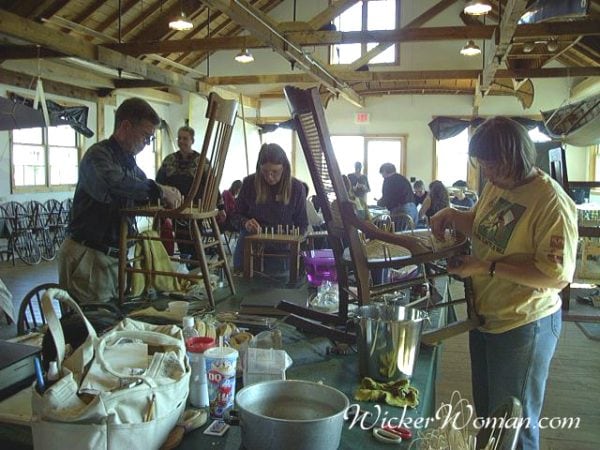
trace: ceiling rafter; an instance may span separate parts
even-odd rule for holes
[[[145,78],[162,82],[167,85],[174,86],[192,92],[197,92],[198,88],[196,81],[189,77],[181,75],[159,68],[113,50],[92,44],[82,40],[75,40],[63,33],[6,11],[0,9],[0,32],[21,39],[73,56],[120,70],[133,73]]]
[[[325,69],[323,64],[315,58],[307,56],[296,43],[284,37],[278,29],[278,25],[270,18],[243,0],[228,1],[224,0],[201,0],[206,4],[225,13],[234,21],[270,44],[272,49],[288,60],[293,60],[334,94],[339,95],[356,105],[362,106],[362,101],[357,93],[348,86]]]
[[[414,19],[399,30],[417,28],[424,24],[445,10],[450,6],[454,4],[458,0],[442,0],[437,3]],[[379,44],[350,64],[351,70],[356,70],[368,63],[372,59],[383,52],[393,44],[391,43],[387,43],[379,42]]]
[[[472,27],[460,26],[427,27],[395,30],[359,31],[344,32],[332,31],[287,31],[282,30],[282,34],[300,45],[310,46],[376,42],[388,42],[392,43],[481,39],[491,39],[496,29],[496,25],[481,25]],[[244,48],[269,48],[268,44],[253,36],[243,36],[233,37],[227,36],[206,38],[157,41],[153,41],[106,44],[110,48],[134,56],[149,53],[170,53],[225,50]],[[549,35],[559,37],[572,38],[576,36],[600,36],[600,20],[591,20],[578,22],[571,21],[548,24],[536,24],[518,25],[514,35],[515,41],[535,40],[545,38]]]

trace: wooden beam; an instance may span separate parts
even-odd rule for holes
[[[161,103],[170,104],[181,104],[183,103],[181,95],[156,89],[138,87],[140,88],[130,88],[118,89],[118,93],[122,93],[127,94],[132,96],[141,97],[149,100],[156,101]]]
[[[96,91],[50,80],[43,77],[42,78],[44,85],[44,91],[49,94],[57,95],[72,98],[79,99],[92,102],[96,102],[98,97]],[[26,89],[32,89],[32,77],[29,75],[4,69],[0,69],[0,83]]]
[[[31,59],[53,57],[58,57],[65,56],[63,53],[38,46],[32,45],[0,45],[0,56],[4,60]]]
[[[242,26],[247,30],[270,45],[274,50],[287,60],[293,60],[315,79],[336,95],[340,95],[355,105],[362,106],[362,100],[357,93],[341,80],[336,79],[334,75],[324,68],[324,64],[314,57],[306,55],[298,44],[284,37],[273,20],[260,11],[250,5],[244,0],[229,1],[225,0],[202,0],[209,6],[225,13],[235,22]]]
[[[294,31],[281,33],[287,38],[303,46],[325,46],[339,44],[364,43],[372,42],[393,43],[411,42],[479,40],[492,38],[496,26],[490,25],[458,26],[427,27],[395,30],[356,31],[348,32],[326,31]],[[117,44],[119,43],[104,44],[105,47],[133,56],[144,54],[156,53],[160,54],[202,51],[233,50],[243,48],[269,48],[269,44],[253,36],[247,36],[206,38],[174,40],[139,41]],[[550,36],[559,37],[571,37],[581,35],[595,36],[600,34],[600,20],[593,21],[519,25],[515,33],[515,39],[525,40],[546,38]]]
[[[109,76],[102,76],[95,72],[85,69],[65,64],[61,64],[59,60],[36,60],[29,59],[25,60],[14,60],[4,61],[1,65],[3,68],[14,71],[22,72],[32,77],[36,77],[42,74],[45,78],[59,82],[63,82],[66,80],[74,80],[78,85],[92,89],[97,88],[113,88],[113,84]]]
[[[160,83],[152,80],[142,80],[120,79],[116,79],[112,81],[115,88],[116,89],[144,88],[150,88],[165,87],[164,83]]]
[[[119,69],[139,75],[143,77],[192,92],[197,92],[197,82],[191,78],[174,73],[154,66],[126,55],[121,54],[112,50],[94,45],[81,39],[74,39],[66,34],[23,18],[4,10],[0,10],[0,32],[67,54],[89,61],[98,62],[112,68]]]
[[[419,27],[439,14],[457,1],[458,0],[442,0],[404,26],[401,30]],[[368,51],[367,53],[350,64],[351,70],[356,70],[366,64],[372,59],[383,52],[393,44],[389,43],[384,43],[380,42],[377,46]]]
[[[397,81],[424,80],[445,80],[449,79],[460,80],[473,80],[479,78],[481,70],[455,70],[405,71],[359,72],[347,70],[334,70],[335,75],[347,82]],[[273,75],[253,75],[208,77],[204,81],[211,85],[238,85],[310,83],[314,81],[308,74],[275,74]],[[570,67],[568,68],[547,68],[520,70],[510,70],[502,69],[497,71],[497,78],[554,78],[600,76],[600,67]]]
[[[339,0],[330,5],[330,6],[313,17],[309,22],[310,25],[313,30],[318,30],[325,25],[331,22],[334,18],[338,16],[358,2],[358,0]]]

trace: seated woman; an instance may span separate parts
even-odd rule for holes
[[[236,205],[236,199],[240,191],[242,184],[242,180],[235,180],[231,185],[229,189],[223,191],[222,196],[225,214],[226,216],[224,221],[220,225],[221,231],[231,231],[235,232],[239,231],[239,224],[236,219],[237,208]]]
[[[236,202],[239,221],[241,229],[234,253],[234,271],[243,271],[244,251],[244,239],[246,235],[264,232],[267,228],[274,227],[276,231],[279,225],[299,228],[300,233],[305,233],[308,225],[306,209],[306,192],[301,182],[291,176],[291,169],[289,161],[283,149],[278,144],[262,144],[259,154],[255,172],[244,179]],[[281,264],[282,258],[265,258],[265,270],[271,272],[279,272],[286,269],[286,264]],[[274,245],[265,249],[265,253],[285,253],[286,247]]]
[[[419,213],[419,219],[426,219],[428,224],[430,218],[439,211],[449,206],[449,195],[447,189],[441,181],[436,180],[429,184],[429,194],[425,199]]]

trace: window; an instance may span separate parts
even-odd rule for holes
[[[12,192],[20,192],[56,190],[75,185],[77,181],[79,153],[77,134],[70,126],[66,125],[44,128],[15,129],[11,131],[11,142]]]
[[[397,15],[398,9],[398,0],[379,0],[375,1],[360,1],[333,20],[337,31],[394,30],[399,22]],[[357,43],[355,44],[340,44],[331,46],[331,64],[350,64],[378,45],[377,43]],[[386,63],[397,63],[396,45],[390,45],[388,48],[368,61],[369,64]]]
[[[435,141],[436,163],[436,167],[434,179],[440,181],[447,186],[451,186],[456,180],[463,180],[467,181],[468,177],[467,173],[469,164],[468,151],[469,129],[467,128],[458,135],[447,139]]]
[[[381,198],[383,179],[378,171],[383,163],[391,163],[396,166],[398,173],[405,175],[406,165],[406,136],[381,137],[361,136],[339,136],[331,136],[332,147],[342,174],[347,175],[354,172],[354,165],[357,161],[363,164],[363,172],[369,179],[370,191],[367,195],[367,204],[376,204],[375,198]]]
[[[135,156],[136,163],[143,171],[147,178],[154,179],[156,175],[157,169],[157,161],[159,158],[157,151],[157,139],[154,139],[153,141],[146,145],[142,151]]]

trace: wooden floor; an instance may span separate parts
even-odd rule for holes
[[[574,322],[564,322],[557,350],[552,361],[543,410],[542,417],[553,418],[580,418],[579,429],[546,429],[541,432],[541,450],[596,450],[600,448],[600,341],[589,340]],[[472,402],[470,365],[467,333],[447,340],[443,344],[441,363],[439,371],[436,396],[438,406],[441,402],[448,403],[454,390],[459,391],[462,397]]]
[[[573,322],[564,322],[561,336],[551,369],[542,416],[550,418],[580,418],[579,429],[547,429],[542,431],[541,450],[597,450],[600,446],[600,341],[589,340]],[[471,399],[470,371],[467,338],[466,334],[444,341],[437,387],[437,404],[449,401],[453,391],[459,391],[464,398]],[[57,281],[56,262],[45,262],[33,267],[17,262],[14,268],[11,263],[0,262],[0,277],[13,294],[16,308],[27,291],[38,284]],[[7,337],[12,331],[3,326],[0,330],[0,337]]]

